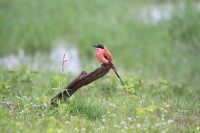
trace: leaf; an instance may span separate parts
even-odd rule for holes
[[[147,111],[146,113],[146,108],[136,108],[136,113],[138,116],[142,116],[146,115]]]
[[[148,111],[153,111],[157,109],[157,106],[156,105],[152,105],[147,107]]]

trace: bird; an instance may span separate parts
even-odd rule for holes
[[[119,79],[124,88],[125,92],[126,90],[124,84],[124,83],[121,78],[117,72],[117,70],[112,60],[112,58],[111,54],[105,45],[99,44],[95,45],[92,46],[96,47],[96,57],[98,61],[104,64],[110,64],[112,69],[116,75]]]

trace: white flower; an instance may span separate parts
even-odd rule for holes
[[[121,124],[124,125],[127,123],[125,121],[121,121]]]
[[[140,128],[141,126],[141,124],[139,123],[137,123],[137,128]]]
[[[103,117],[102,122],[105,122],[107,120],[104,118]]]
[[[174,120],[171,120],[171,119],[166,122],[169,124],[174,122]]]
[[[113,126],[116,128],[120,128],[120,126],[116,124]]]
[[[128,121],[132,121],[132,118],[130,117],[128,117]]]

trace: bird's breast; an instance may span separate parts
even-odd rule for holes
[[[97,48],[96,51],[96,57],[99,62],[107,64],[109,62],[107,61],[109,60],[105,59],[104,54],[104,50],[103,49]]]

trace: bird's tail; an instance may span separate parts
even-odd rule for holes
[[[111,67],[113,71],[114,71],[116,75],[120,80],[120,81],[124,88],[124,89],[126,93],[126,90],[124,84],[124,83],[121,78],[117,72],[116,68],[112,62]]]

